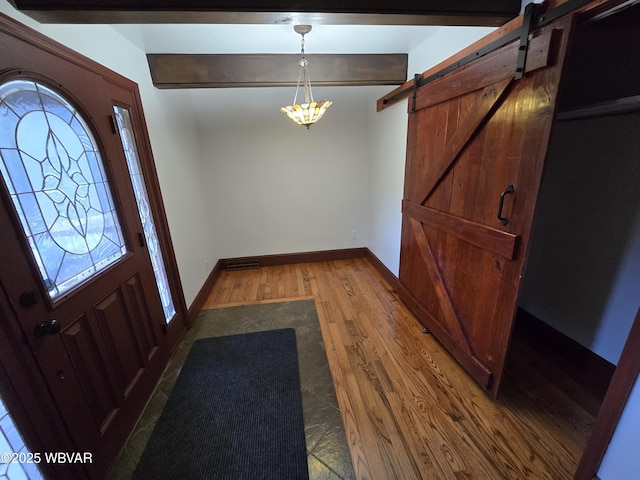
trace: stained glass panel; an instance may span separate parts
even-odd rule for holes
[[[0,172],[10,194],[39,270],[52,298],[58,298],[116,261],[127,252],[97,145],[91,131],[79,112],[59,94],[36,81],[14,80],[0,86]]]
[[[25,443],[10,414],[6,409],[2,397],[0,400],[0,479],[15,480],[41,480],[43,477],[38,467],[38,463],[43,460],[38,452],[37,456],[32,455]]]
[[[158,289],[162,302],[166,323],[170,322],[176,313],[171,293],[152,213],[150,208],[150,204],[140,165],[137,147],[133,133],[129,111],[123,107],[114,106],[114,110],[126,159],[138,206],[138,210],[143,227],[146,242],[150,255]]]

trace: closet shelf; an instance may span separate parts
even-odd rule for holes
[[[634,113],[640,111],[640,95],[637,95],[589,105],[583,107],[565,111],[562,111],[557,114],[557,121],[566,121],[607,116]]]

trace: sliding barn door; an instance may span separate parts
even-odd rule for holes
[[[482,387],[495,396],[498,390],[512,327],[556,102],[556,96],[572,20],[566,17],[535,32],[530,40],[524,77],[515,79],[519,42],[515,41],[419,89],[414,103],[411,99],[403,212],[400,271],[401,297],[424,324]]]

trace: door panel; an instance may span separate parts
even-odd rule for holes
[[[53,403],[77,451],[93,453],[93,463],[85,466],[88,478],[102,478],[128,435],[157,382],[168,359],[169,350],[163,330],[164,314],[149,255],[143,242],[138,241],[142,228],[122,146],[112,126],[112,90],[135,91],[135,84],[21,27],[18,36],[4,31],[19,27],[3,25],[0,17],[0,85],[17,78],[31,80],[58,93],[83,117],[103,161],[80,173],[74,162],[82,163],[69,145],[89,144],[87,136],[76,137],[61,123],[74,121],[61,109],[35,113],[47,121],[38,125],[48,133],[43,141],[25,136],[22,144],[12,145],[6,129],[17,128],[15,123],[2,123],[0,133],[10,140],[0,151],[4,164],[26,160],[42,164],[42,181],[31,182],[33,191],[53,201],[41,204],[41,208],[57,208],[60,217],[73,227],[55,231],[56,223],[21,222],[14,205],[17,194],[8,176],[0,177],[0,282],[22,331],[23,337],[49,390]],[[51,284],[38,266],[47,252],[34,254],[28,239],[34,237],[34,231],[47,230],[52,238],[65,247],[59,255],[66,256],[61,267],[79,259],[72,242],[76,237],[83,237],[83,249],[94,242],[91,232],[100,231],[102,218],[96,213],[106,196],[97,193],[102,188],[111,194],[114,216],[119,217],[124,253],[103,269],[83,276],[80,283],[55,295],[50,295]],[[16,97],[15,105],[1,104],[0,109],[6,113],[20,105],[33,106]],[[96,169],[104,170],[104,179],[91,186]],[[60,450],[56,445],[47,445],[50,451]]]
[[[157,331],[153,329],[153,324],[143,319],[150,319],[151,316],[145,302],[142,284],[137,276],[130,279],[126,282],[126,291],[130,299],[130,310],[132,314],[133,329],[135,333],[133,336],[138,342],[137,346],[141,354],[143,367],[148,365],[161,342],[157,337]]]
[[[572,23],[571,18],[565,18],[534,33],[530,42],[525,76],[518,80],[514,79],[519,42],[511,43],[419,89],[409,119],[400,267],[400,295],[413,311],[479,384],[493,395],[497,395],[517,303],[517,298],[555,106],[556,93]],[[507,191],[509,185],[515,186],[515,192]]]
[[[119,394],[124,398],[134,385],[135,381],[145,366],[143,360],[148,352],[140,352],[137,336],[133,323],[133,318],[129,315],[129,311],[124,301],[124,292],[118,289],[99,302],[94,308],[98,328],[104,341],[107,352],[114,369]]]
[[[118,406],[118,397],[114,389],[104,366],[100,352],[101,346],[93,334],[90,323],[86,315],[82,316],[61,332],[61,339],[71,367],[56,370],[56,375],[62,385],[68,385],[68,378],[71,374],[76,376],[78,385],[81,389],[94,422],[95,428],[101,431],[110,417]],[[73,409],[77,414],[79,406]]]

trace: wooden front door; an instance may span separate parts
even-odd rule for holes
[[[37,401],[53,403],[74,445],[46,445],[50,451],[82,452],[83,465],[77,472],[90,478],[102,478],[134,425],[168,360],[169,351],[162,327],[164,315],[140,219],[123,149],[113,118],[114,92],[135,91],[135,84],[98,66],[31,32],[26,40],[1,32],[0,37],[0,174],[0,284],[9,306],[4,321],[15,324],[33,358],[51,396]]]
[[[511,332],[530,234],[555,108],[559,80],[572,23],[568,17],[535,31],[529,44],[525,76],[515,79],[519,43],[515,41],[419,89],[409,119],[399,280],[402,299],[479,384],[493,395],[497,394]]]

